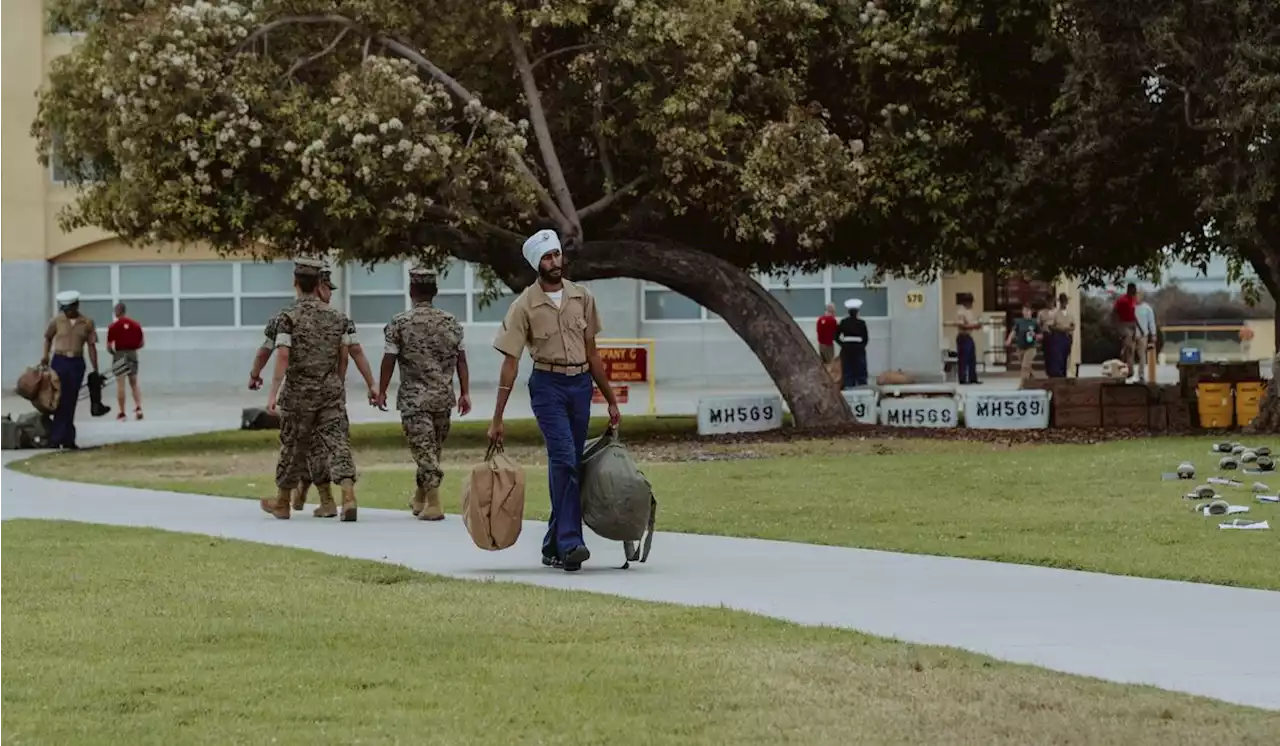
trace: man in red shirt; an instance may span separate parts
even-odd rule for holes
[[[141,325],[126,315],[126,307],[124,303],[118,303],[114,309],[116,320],[109,326],[107,334],[107,349],[113,358],[112,370],[117,380],[117,395],[118,411],[117,420],[122,421],[126,420],[125,409],[126,398],[124,384],[127,377],[135,404],[135,415],[137,420],[143,420],[143,415],[138,378],[138,352],[145,344]]]
[[[835,308],[833,304],[827,304],[824,315],[817,319],[817,337],[821,359],[824,364],[830,363],[834,358],[834,342],[838,327],[838,321],[835,315]]]
[[[1140,343],[1140,335],[1137,320],[1137,291],[1136,284],[1128,283],[1126,293],[1115,300],[1113,308],[1113,313],[1121,334],[1122,348],[1120,360],[1128,366],[1130,371],[1137,370],[1136,366],[1141,364],[1138,358],[1140,350],[1145,355],[1145,341]]]

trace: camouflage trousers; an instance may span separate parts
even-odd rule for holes
[[[331,462],[332,454],[324,446],[322,442],[312,440],[305,447],[307,469],[303,472],[304,476],[309,475],[309,482],[318,485],[330,484],[332,480],[331,475]],[[343,406],[342,415],[342,424],[346,442],[350,444],[350,427],[346,409]]]
[[[416,480],[417,486],[430,490],[439,487],[444,475],[440,465],[441,452],[451,426],[451,414],[450,409],[438,412],[402,412],[402,427],[412,455],[417,465]]]
[[[293,489],[309,470],[315,483],[334,482],[356,479],[356,471],[349,441],[349,426],[345,407],[340,403],[317,408],[282,411],[280,437],[281,449],[276,471],[276,484],[279,489]],[[317,477],[329,477],[323,480]]]

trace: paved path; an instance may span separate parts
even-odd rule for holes
[[[509,551],[487,553],[473,547],[456,515],[439,524],[424,524],[399,511],[363,509],[356,524],[341,524],[301,514],[286,523],[267,517],[253,501],[57,482],[6,470],[3,474],[3,519],[35,518],[154,528],[309,549],[339,556],[395,563],[419,570],[462,578],[503,580],[701,606],[724,606],[808,624],[848,628],[911,642],[959,647],[1007,660],[1126,683],[1141,683],[1272,709],[1280,709],[1280,649],[1266,638],[1280,628],[1280,593],[1104,575],[997,563],[768,541],[662,533],[657,536],[650,563],[622,572],[619,545],[592,537],[593,558],[580,574],[542,568],[538,560],[539,525],[529,521],[519,543]],[[1246,642],[1207,643],[1213,634],[1244,637]]]

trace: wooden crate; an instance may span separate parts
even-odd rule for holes
[[[1144,407],[1151,403],[1151,390],[1144,384],[1132,384],[1116,383],[1101,386],[1101,403],[1104,408],[1115,407]]]
[[[1128,428],[1147,428],[1149,424],[1149,406],[1127,406],[1103,407],[1102,412],[1102,427]]]
[[[1102,426],[1102,410],[1099,406],[1087,407],[1060,407],[1056,402],[1053,406],[1053,427],[1066,428],[1097,428]]]
[[[1168,405],[1162,404],[1155,404],[1148,407],[1148,426],[1151,430],[1159,432],[1167,431],[1169,426]]]
[[[1196,425],[1192,415],[1193,409],[1184,402],[1177,402],[1177,403],[1166,405],[1167,409],[1168,430],[1171,432],[1190,432]]]
[[[1095,379],[1057,379],[1071,383],[1057,385],[1051,388],[1053,402],[1067,408],[1096,408],[1101,406],[1101,401],[1103,382]]]
[[[1182,401],[1182,394],[1181,387],[1177,384],[1153,385],[1152,400],[1162,404],[1174,404]]]

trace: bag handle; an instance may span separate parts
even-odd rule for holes
[[[498,441],[491,441],[488,446],[484,461],[489,462],[497,454],[505,453],[502,443]]]

